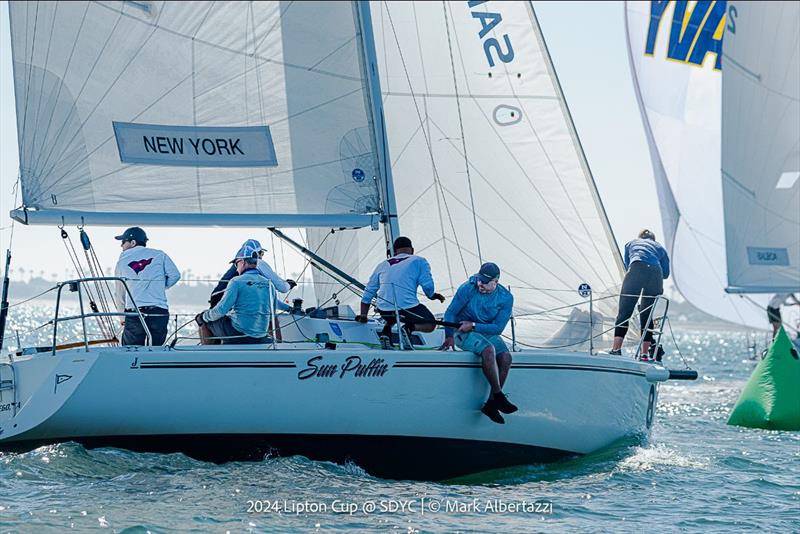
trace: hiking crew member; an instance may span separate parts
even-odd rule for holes
[[[270,281],[257,269],[260,246],[249,240],[238,251],[234,260],[238,275],[230,280],[222,298],[216,306],[197,315],[195,319],[201,330],[201,342],[206,343],[204,327],[215,337],[222,339],[224,344],[252,344],[271,343],[272,339],[267,335],[271,316],[271,301],[274,296],[270,288]]]
[[[665,248],[655,240],[655,235],[648,229],[640,231],[638,238],[625,244],[624,263],[626,271],[622,286],[612,348],[609,354],[620,355],[622,345],[628,329],[628,322],[641,293],[642,297],[639,307],[641,332],[644,338],[641,348],[640,360],[650,361],[649,352],[653,337],[648,320],[654,312],[655,297],[663,293],[663,280],[668,278],[670,271],[670,264],[668,254]]]
[[[489,396],[481,411],[495,423],[501,424],[505,422],[500,412],[508,414],[516,412],[518,408],[508,401],[502,390],[510,369],[512,358],[509,350],[501,336],[511,317],[513,305],[513,297],[507,289],[499,285],[500,269],[495,263],[483,263],[479,272],[459,287],[444,315],[444,321],[451,323],[461,323],[456,333],[452,327],[445,328],[445,340],[439,350],[452,349],[454,344],[464,351],[472,352],[482,358],[482,368],[491,388]]]
[[[395,255],[377,265],[368,282],[361,303],[360,314],[356,317],[356,321],[366,322],[372,300],[377,296],[376,308],[385,322],[381,335],[381,342],[385,347],[390,345],[391,330],[396,321],[396,310],[399,311],[400,320],[404,323],[404,328],[409,335],[412,330],[429,333],[435,329],[435,319],[430,310],[419,302],[417,295],[417,287],[421,287],[428,299],[444,302],[445,297],[436,293],[429,263],[423,257],[414,255],[414,250],[410,239],[406,237],[398,237],[393,244]]]
[[[166,291],[180,280],[180,273],[174,263],[165,252],[145,246],[148,240],[144,230],[138,227],[132,227],[114,238],[121,241],[122,252],[115,268],[115,276],[125,279],[133,300],[132,302],[122,282],[116,282],[116,303],[119,311],[135,312],[134,302],[144,316],[145,322],[150,333],[152,346],[162,345],[166,339],[169,315]],[[146,332],[138,317],[129,316],[122,320],[124,327],[122,336],[122,345],[144,345],[146,338]]]

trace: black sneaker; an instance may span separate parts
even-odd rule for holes
[[[618,356],[622,355],[621,349],[615,349],[617,350],[611,349],[613,350],[609,350],[608,354],[610,355],[614,355]]]
[[[508,398],[502,392],[498,392],[493,395],[493,401],[496,408],[501,412],[506,414],[510,414],[516,412],[519,408],[506,399]]]
[[[492,400],[488,400],[481,409],[481,412],[488,417],[494,422],[498,424],[505,424],[504,418],[500,414],[495,404]]]

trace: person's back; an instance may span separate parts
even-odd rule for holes
[[[256,269],[248,269],[241,274],[231,279],[222,299],[217,306],[206,312],[205,321],[212,322],[229,314],[233,326],[240,332],[252,338],[262,338],[267,335],[271,314],[269,281]]]
[[[627,243],[625,247],[624,262],[626,269],[632,264],[636,262],[642,262],[649,265],[659,266],[662,271],[662,275],[665,280],[669,275],[669,259],[666,249],[659,243],[653,239],[647,238],[637,238]]]
[[[172,261],[163,251],[145,246],[137,246],[121,252],[116,269],[116,276],[126,279],[126,284],[136,304],[140,307],[154,306],[162,308],[168,307],[166,294],[165,290],[175,284],[180,278],[180,274]],[[122,297],[118,304],[122,307],[130,309],[134,305],[124,290],[116,292]]]
[[[377,309],[383,311],[391,311],[395,309],[395,302],[398,309],[408,309],[418,306],[417,287],[421,287],[426,294],[433,294],[434,287],[429,265],[426,259],[409,253],[401,253],[382,262],[376,268],[367,286],[365,294],[369,296],[377,291]]]

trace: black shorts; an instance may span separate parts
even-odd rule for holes
[[[770,323],[778,323],[778,324],[782,323],[780,308],[775,308],[768,306],[767,309],[767,313],[768,319]]]
[[[435,318],[431,311],[421,303],[411,308],[399,310],[399,314],[402,322],[408,324],[435,324]],[[396,318],[396,314],[394,310],[379,310],[378,311],[382,318],[388,323],[394,324]]]
[[[223,344],[263,344],[272,343],[272,339],[268,336],[257,338],[250,337],[244,334],[234,327],[230,317],[226,315],[220,319],[206,323],[213,336],[221,340]]]

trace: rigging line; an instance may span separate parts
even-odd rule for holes
[[[209,7],[200,23],[190,38],[194,41],[200,30],[205,23],[209,16],[212,10],[216,4],[216,0],[213,0],[209,5]]]
[[[185,40],[192,39],[191,36],[163,26],[157,26],[157,23],[152,23],[126,13],[105,4],[99,3],[98,6],[119,14],[137,23],[157,28],[162,31]],[[202,39],[194,38],[197,42],[206,46],[228,53],[239,56],[242,55],[248,55],[246,51],[237,50]],[[265,62],[288,68],[298,69],[307,71],[308,67],[301,65],[293,64],[278,60],[256,55],[255,57]],[[332,72],[316,69],[311,72],[325,76],[356,82],[360,83],[362,78],[358,77],[339,74]]]
[[[420,122],[420,127],[427,127],[427,140],[431,137],[428,109],[428,96],[430,92],[427,77],[425,59],[422,50],[422,40],[421,40],[419,23],[417,15],[416,3],[412,1],[411,5],[414,17],[415,32],[416,36],[422,75],[425,89],[425,94],[422,100],[426,119],[423,126]],[[438,187],[434,189],[436,200],[440,232],[443,239],[445,234],[444,221],[442,214],[442,196]],[[453,272],[447,248],[448,240],[443,240],[445,262],[447,270],[450,286],[454,286],[454,281]]]
[[[80,35],[87,17],[90,2],[86,2],[86,7],[83,14],[77,31],[73,40],[72,45],[68,59],[61,77],[61,80],[65,78],[66,74],[70,67],[78,42],[78,38]],[[52,115],[47,123],[43,138],[43,143],[48,140],[54,117]],[[57,86],[56,96],[53,101],[58,102],[63,88],[65,84],[60,82]],[[38,168],[38,159],[32,168]]]
[[[59,4],[57,1],[55,4],[48,41],[47,50],[42,70],[41,81],[36,110],[34,117],[36,117],[37,124],[41,108],[42,94],[44,89],[45,75],[48,71],[48,66],[51,47],[53,39],[55,22],[57,15]],[[40,129],[34,125],[34,134],[30,144],[35,154],[36,139]],[[28,94],[26,94],[26,101],[28,97]]]
[[[83,120],[76,130],[81,131],[109,94],[126,72],[126,70],[146,47],[151,38],[155,35],[156,29],[153,29],[141,44],[137,47],[135,52],[120,70],[116,76],[99,99],[87,114],[83,116]],[[70,113],[68,119],[77,108],[77,105]],[[104,46],[103,51],[110,40],[111,36],[109,36],[109,39]],[[94,65],[92,69],[89,73],[89,78],[94,70]],[[47,166],[49,155],[43,166]],[[95,64],[96,65],[102,55],[102,52]],[[161,10],[159,17],[164,13]],[[58,136],[62,133],[60,129]],[[68,121],[65,121],[65,126]]]
[[[354,35],[341,45],[333,50],[311,66],[306,69],[308,70],[312,70],[320,64],[338,52],[343,48],[352,42],[356,40],[356,35]]]
[[[487,186],[494,191],[497,196],[522,222],[541,242],[544,245],[577,277],[582,278],[580,274],[573,267],[573,262],[569,261],[565,258],[549,243],[536,230],[522,215],[515,207],[502,196],[497,188],[473,165],[473,167],[479,177],[483,179]],[[468,209],[470,208],[459,200],[457,196],[450,191],[445,189],[456,201]],[[443,130],[431,119],[431,122],[438,130],[444,134]],[[459,150],[451,140],[447,139],[454,150]],[[482,216],[476,215],[478,219],[487,224],[485,219]],[[499,234],[503,232],[493,227],[491,228]],[[517,250],[521,250],[513,241],[512,244]],[[536,261],[537,264],[544,268],[542,264]],[[561,281],[555,274],[551,273],[555,277]]]
[[[478,216],[479,220],[493,231],[495,232],[498,237],[507,242],[515,249],[522,253],[526,257],[555,279],[567,286],[567,281],[563,279],[557,274],[539,262],[535,257],[530,255],[524,250],[517,246],[516,243],[506,236],[500,229],[496,228],[481,216]],[[467,205],[446,189],[447,192],[460,204],[465,208],[470,209]],[[572,269],[570,269],[579,279],[580,275]],[[566,265],[570,265],[562,258]]]
[[[31,79],[34,66],[33,57],[35,53],[36,37],[38,22],[39,2],[36,2],[36,11],[33,28],[33,33],[31,37],[31,44],[30,61],[28,68],[25,97],[25,104],[23,114],[23,121],[20,138],[21,147],[20,164],[22,163],[22,157],[25,153],[25,142],[27,129],[28,107],[29,97],[31,89]],[[29,3],[26,6],[26,30],[27,30],[28,13]],[[27,41],[28,33],[26,32],[26,45],[25,50],[27,53]]]
[[[109,32],[108,35],[84,80],[83,84],[78,92],[73,98],[73,102],[80,101],[84,91],[88,85],[93,73],[104,54],[107,48],[109,43],[114,35],[122,17],[118,16],[116,22]],[[38,159],[35,163],[35,168],[42,169],[49,166],[50,160],[58,143],[54,142],[44,160]],[[56,140],[60,139],[62,133],[77,109],[77,105],[73,105],[53,139]],[[41,177],[47,173],[40,173]]]
[[[397,32],[387,3],[386,12],[394,35],[395,41],[412,98],[420,125],[424,123],[414,91],[414,90],[402,50]],[[436,164],[432,146],[429,135],[428,136],[424,127],[422,130],[424,135],[433,171],[433,177],[437,187],[442,188],[441,181]],[[443,194],[442,196],[445,204],[445,208],[450,226],[453,233],[457,248],[465,273],[468,272],[458,239],[458,237],[449,207]],[[431,120],[427,116],[425,120]],[[441,210],[439,214],[441,221]]]
[[[482,258],[475,206],[473,189],[471,181],[470,166],[468,159],[465,134],[463,124],[461,105],[461,100],[458,93],[458,86],[449,24],[448,19],[447,2],[443,0],[442,5],[448,44],[448,49],[450,60],[453,79],[453,84],[456,97],[457,110],[461,137],[468,188],[470,196],[470,202],[474,226],[476,243],[479,260],[482,264],[483,258]]]
[[[258,50],[261,46],[272,33],[277,26],[281,23],[283,18],[288,11],[290,7],[294,4],[294,0],[289,2],[284,10],[278,14],[278,18],[269,30],[265,34],[261,41],[256,45],[254,47],[254,51]]]
[[[603,278],[586,255],[571,233],[567,229],[561,217],[558,217],[551,206],[551,203],[545,201],[544,196],[517,157],[502,137],[493,123],[486,114],[482,107],[475,102],[475,106],[480,112],[486,122],[490,127],[500,143],[502,144],[523,175],[540,198],[551,215],[553,220],[557,223],[568,237],[572,243],[576,252],[580,255],[597,278],[602,280]],[[554,174],[560,183],[572,206],[574,211],[580,219],[580,214],[573,204],[549,155],[537,133],[531,125],[532,132],[538,143],[548,163]],[[461,54],[460,45],[456,35],[456,43],[462,64],[464,64],[463,56]],[[610,276],[615,279],[615,275],[609,271],[605,262],[601,262]],[[488,185],[497,192],[496,188],[485,177],[481,175]],[[584,224],[584,229],[587,236],[591,234]],[[523,103],[517,98],[517,103],[522,107]],[[465,79],[469,80],[466,71],[464,71]],[[592,239],[592,244],[596,249],[596,245]],[[548,248],[555,249],[548,244]],[[467,81],[467,87],[469,92],[469,85]],[[474,165],[470,160],[470,165]],[[527,119],[527,111],[525,114]]]
[[[197,102],[196,83],[197,79],[196,64],[196,44],[193,36],[191,44],[191,58],[192,102],[193,126],[197,127]],[[197,203],[198,211],[203,212],[201,189],[200,168],[195,166],[195,182]],[[208,17],[208,11],[205,16]],[[245,100],[245,109],[246,107],[246,98]]]

